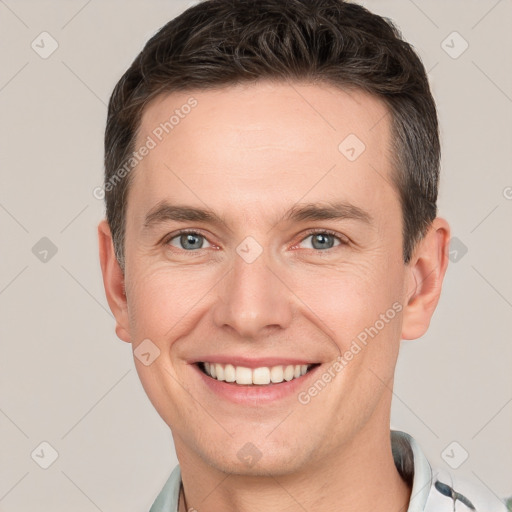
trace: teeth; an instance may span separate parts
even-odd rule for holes
[[[240,366],[234,366],[230,364],[222,365],[224,364],[204,362],[204,367],[207,374],[218,381],[235,382],[241,385],[267,385],[271,383],[280,383],[284,381],[290,381],[306,374],[310,365],[290,365],[284,366],[280,365],[271,367],[261,367],[253,369]]]
[[[221,381],[225,380],[224,366],[223,368],[223,366],[219,364],[215,364],[216,372],[216,376],[217,380]]]
[[[271,379],[270,369],[267,367],[259,367],[261,368],[257,368],[252,371],[252,383],[255,384],[262,385],[266,385],[270,383]]]
[[[252,384],[252,372],[250,368],[240,367],[237,366],[235,369],[236,376],[236,380],[237,384]]]
[[[283,376],[284,380],[289,381],[293,379],[294,377],[294,366],[293,365],[289,365],[284,368]]]
[[[283,371],[283,366],[275,366],[270,369],[270,376],[271,382],[275,383],[279,383],[283,381],[284,380]]]
[[[227,364],[224,368],[224,373],[225,381],[228,382],[235,382],[236,378],[236,374],[235,369],[232,364]],[[208,374],[213,377],[211,373]]]

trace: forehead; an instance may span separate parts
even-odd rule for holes
[[[296,150],[301,148],[308,149],[319,141],[311,136],[311,131],[320,132],[334,142],[348,130],[374,146],[376,141],[386,135],[389,127],[388,110],[384,102],[375,96],[360,90],[341,89],[327,84],[310,84],[287,82],[260,81],[253,84],[242,84],[214,89],[183,91],[159,95],[144,109],[137,141],[141,144],[149,134],[159,142],[172,132],[175,139],[188,138],[188,143],[192,144],[194,139],[204,135],[211,139],[223,137],[226,144],[240,142],[256,145],[261,142],[271,141]]]
[[[219,211],[236,207],[243,215],[253,205],[274,205],[278,210],[303,198],[307,201],[348,199],[385,207],[391,199],[396,200],[394,188],[390,186],[391,163],[390,116],[386,105],[376,97],[359,90],[342,90],[329,85],[263,82],[233,86],[212,90],[196,90],[176,92],[157,97],[144,110],[135,148],[147,145],[152,147],[136,167],[129,197],[136,196],[141,215],[163,199],[197,204],[204,203]]]

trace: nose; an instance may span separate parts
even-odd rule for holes
[[[275,265],[266,259],[264,252],[256,260],[249,263],[237,255],[234,259],[234,264],[232,269],[218,285],[218,299],[214,308],[213,319],[217,327],[234,331],[238,337],[254,340],[263,337],[271,331],[287,328],[290,324],[293,313],[293,294],[286,286]]]

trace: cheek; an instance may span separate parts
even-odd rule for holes
[[[386,336],[399,337],[399,329],[403,282],[403,268],[390,258],[386,262],[383,254],[378,259],[375,253],[373,261],[361,261],[356,264],[345,265],[329,268],[302,270],[289,275],[290,286],[303,305],[302,310],[306,316],[327,334],[340,351],[347,350],[352,340],[362,333],[363,340],[365,331],[376,324],[379,332]],[[380,318],[384,314],[384,321]]]
[[[136,275],[129,281],[130,285],[127,289],[128,306],[130,317],[130,329],[139,336],[158,339],[164,331],[169,329],[173,321],[180,313],[178,296],[180,285],[167,278],[163,272],[144,272]]]
[[[165,344],[167,339],[175,339],[185,330],[190,328],[190,323],[197,311],[201,310],[202,301],[207,298],[208,294],[215,282],[215,277],[210,270],[196,268],[192,269],[174,268],[165,263],[154,266],[145,270],[134,273],[129,281],[130,285],[127,290],[128,306],[130,317],[130,329],[140,338],[147,337],[154,340],[156,344]]]

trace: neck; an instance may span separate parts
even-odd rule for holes
[[[294,512],[298,509],[311,510],[356,512],[378,508],[382,512],[407,512],[411,490],[401,478],[393,461],[389,429],[377,436],[372,432],[361,432],[341,448],[318,461],[313,461],[299,473],[274,476],[258,476],[236,475],[222,472],[205,463],[199,458],[187,456],[179,450],[180,443],[175,442],[179,459],[186,500],[186,507],[182,496],[179,511],[198,510],[206,512],[255,512],[263,510],[270,512]]]

